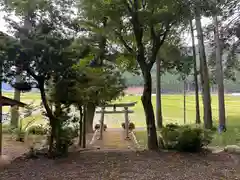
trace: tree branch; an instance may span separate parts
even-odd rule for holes
[[[134,0],[133,5],[133,6],[135,9],[135,11],[139,9],[138,6],[138,0]]]
[[[148,64],[149,68],[152,68],[153,65],[156,61],[157,54],[159,50],[165,41],[169,31],[170,31],[171,26],[168,23],[168,27],[167,25],[165,32],[164,30],[164,33],[158,33],[158,34],[157,36],[154,30],[153,26],[151,26],[151,36],[153,43],[151,53],[152,53],[150,59],[150,63]]]
[[[134,49],[130,47],[124,39],[121,33],[120,33],[116,31],[115,32],[116,36],[117,35],[119,39],[127,50],[131,53],[135,52],[132,50]]]
[[[132,13],[132,10],[129,4],[131,4],[132,8],[133,6],[133,4],[131,0],[124,0],[124,4],[126,5],[129,12]]]
[[[163,44],[170,30],[170,25],[165,31],[162,36],[162,39],[160,35],[159,38],[160,39],[161,38],[159,46],[161,47]]]
[[[49,117],[50,121],[50,125],[54,119],[55,121],[55,116],[53,114],[51,109],[50,108],[48,102],[47,104],[47,100],[44,87],[44,80],[43,82],[39,82],[39,89],[41,94],[41,98],[45,109],[48,117]]]
[[[40,80],[39,76],[38,76],[29,68],[25,68],[26,72],[31,76],[38,82]]]

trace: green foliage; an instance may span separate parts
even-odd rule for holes
[[[211,143],[212,139],[212,132],[210,131],[205,130],[201,128],[196,127],[184,126],[180,126],[172,124],[165,126],[161,131],[161,139],[162,139],[164,143],[164,147],[168,149],[174,149],[178,151],[185,152],[198,152],[202,150],[202,148],[206,146]]]
[[[202,147],[207,145],[211,143],[211,138],[208,133],[204,132],[204,130],[199,128],[194,128],[186,127],[182,129],[178,138],[177,150],[187,152],[199,152],[202,148]]]
[[[96,124],[94,128],[96,130],[100,130],[101,125],[100,124]],[[107,128],[107,125],[105,123],[103,128],[105,132]]]
[[[2,127],[2,133],[5,134],[11,134],[15,131],[14,130],[9,124],[3,124]]]
[[[162,128],[161,133],[161,137],[163,140],[165,148],[170,149],[175,149],[175,148],[177,144],[177,139],[179,135],[179,132],[177,131],[180,127],[180,126],[173,124],[168,124],[170,125],[166,125],[166,127]]]
[[[180,3],[174,0],[170,1],[136,1],[136,2],[120,0],[116,1],[108,1],[96,0],[98,1],[81,0],[79,5],[82,16],[93,24],[97,24],[102,33],[114,44],[118,44],[119,48],[112,48],[117,52],[119,52],[119,56],[117,56],[117,61],[120,62],[121,67],[129,70],[135,67],[137,63],[133,61],[138,53],[139,47],[139,37],[141,36],[146,56],[145,63],[148,64],[155,62],[156,57],[153,61],[153,56],[156,56],[160,47],[165,40],[170,42],[176,39],[176,31],[171,31],[182,22],[183,18],[187,16],[188,12],[186,11],[184,2]],[[106,26],[101,26],[101,23],[105,17],[107,20]],[[138,26],[142,28],[137,33]],[[165,37],[167,34],[170,38],[169,39]],[[136,16],[132,17],[134,13]],[[91,8],[93,7],[99,7],[97,8]]]
[[[73,145],[74,141],[75,138],[78,137],[78,129],[74,127],[66,126],[67,127],[62,127],[58,128],[58,136],[53,144],[53,148],[54,156],[60,157],[67,156],[68,154],[69,147]]]
[[[18,128],[14,129],[13,131],[16,136],[16,141],[24,142],[25,136],[27,135],[28,129],[33,124],[37,121],[36,120],[35,118],[32,119],[27,122],[27,124],[23,125],[23,123],[24,119],[20,119],[19,121],[19,125]]]
[[[74,38],[70,32],[66,33],[66,28],[74,31],[70,26],[72,23],[73,19],[69,18],[69,6],[67,5],[69,0],[62,1],[62,4],[58,0],[50,1],[35,0],[31,1],[27,0],[22,1],[14,0],[6,0],[4,6],[5,10],[16,15],[21,20],[20,22],[16,22],[8,18],[7,21],[11,28],[16,32],[14,37],[3,35],[0,36],[1,41],[0,45],[3,50],[3,56],[7,63],[4,63],[4,75],[7,80],[12,81],[16,73],[16,69],[11,68],[17,65],[21,71],[21,75],[24,81],[31,82],[31,85],[43,89],[44,83],[50,79],[53,74],[61,76],[64,74],[65,70],[72,66],[72,65],[79,57],[81,50],[77,53],[68,51]],[[58,6],[64,4],[64,7]],[[20,24],[24,21],[24,25]]]
[[[132,122],[130,122],[128,126],[129,130],[131,131],[135,129],[135,124]],[[123,129],[126,129],[126,125],[124,121],[121,125]]]
[[[101,125],[100,124],[96,124],[94,128],[95,130],[99,130]]]
[[[193,69],[194,62],[194,58],[188,54],[188,49],[186,48],[179,48],[180,53],[179,60],[176,62],[178,62],[175,66],[176,71],[175,73],[180,75],[179,79],[182,80],[186,80],[186,79],[191,73]]]
[[[114,67],[110,67],[106,66],[97,68],[88,67],[87,64],[89,64],[89,59],[82,59],[78,65],[76,65],[70,70],[67,78],[65,78],[58,82],[57,87],[57,91],[50,93],[52,98],[58,99],[62,102],[74,103],[79,105],[83,105],[88,103],[92,103],[96,105],[104,104],[113,100],[120,96],[125,88],[124,80],[121,76],[119,71],[114,69]],[[64,85],[65,89],[61,89]]]
[[[129,130],[131,131],[135,129],[135,124],[132,122],[130,122],[129,125]]]
[[[239,52],[240,45],[239,36],[240,28],[239,22],[240,18],[239,14],[240,12],[238,7],[240,2],[236,0],[228,0],[226,1],[219,1],[217,6],[218,10],[216,12],[218,16],[218,23],[220,36],[221,46],[221,50],[223,61],[223,65],[224,79],[232,81],[237,81],[237,74],[240,69],[240,64],[238,56]],[[209,57],[209,65],[211,73],[213,83],[216,83],[216,50],[215,52],[216,47],[214,37],[214,33],[215,29],[213,24],[210,24],[207,29],[208,40],[210,40],[211,50]],[[214,13],[210,14],[213,15]]]
[[[17,128],[15,129],[14,129],[13,133],[14,133],[16,137],[16,141],[23,142],[25,141],[26,132],[21,130],[22,129]]]
[[[32,104],[28,104],[24,109],[22,113],[23,113],[23,116],[20,118],[18,127],[14,129],[13,128],[13,132],[16,136],[16,141],[24,142],[25,138],[28,134],[28,128],[29,128],[38,120],[35,118],[31,118],[31,119],[27,121],[27,123],[23,123],[24,121],[26,122],[26,119],[24,118],[31,116],[31,115],[34,110],[34,106]]]
[[[27,129],[28,133],[28,134],[37,135],[46,135],[48,131],[48,129],[42,125],[34,125],[32,126]]]

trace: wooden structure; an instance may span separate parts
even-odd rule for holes
[[[1,96],[1,106],[16,106],[23,107],[27,104],[25,104],[21,102],[4,96]]]
[[[0,117],[1,115],[0,120],[0,156],[2,153],[2,106],[12,106],[10,107],[15,106],[24,107],[26,104],[16,100],[6,97],[1,95],[0,98]]]
[[[129,107],[133,107],[138,102],[132,102],[130,103],[123,103],[113,104],[109,104],[102,106],[100,106],[101,110],[100,111],[96,111],[96,113],[101,113],[101,118],[100,123],[101,121],[100,130],[100,135],[99,139],[101,139],[103,138],[104,122],[104,115],[107,114],[125,114],[125,127],[126,139],[129,139],[129,113],[133,113],[135,111],[129,110]],[[117,108],[117,106],[118,108],[120,107],[125,109],[120,111],[115,109]],[[106,110],[106,108],[113,108],[113,110]]]

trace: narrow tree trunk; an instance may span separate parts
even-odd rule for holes
[[[218,99],[219,111],[218,109],[219,115],[219,131],[221,132],[226,130],[226,125],[225,108],[224,91],[223,73],[222,62],[222,58],[221,47],[219,38],[218,21],[217,16],[214,17],[215,30],[215,34],[216,52],[216,66],[217,74],[218,92]]]
[[[51,109],[50,108],[48,103],[47,100],[44,87],[44,81],[42,80],[41,79],[38,83],[41,96],[41,98],[43,105],[45,109],[50,122],[51,129],[51,133],[49,141],[49,149],[48,151],[50,156],[52,155],[53,151],[54,136],[55,130],[55,123],[54,123],[56,119],[53,114]]]
[[[199,11],[199,9],[196,9],[196,18],[195,16],[196,22],[196,26],[198,37],[200,64],[201,79],[203,96],[204,114],[204,127],[208,129],[211,129],[212,127],[212,119],[211,100],[209,78],[208,66],[207,66],[205,50],[204,44],[202,27],[201,22],[201,17]]]
[[[54,112],[56,119],[53,124],[54,134],[54,138],[56,146],[56,152],[54,152],[60,155],[61,151],[61,129],[62,131],[61,126],[60,118],[61,114],[61,104],[59,103],[55,103],[55,112]]]
[[[151,75],[150,71],[145,71],[144,74],[144,88],[142,98],[141,98],[143,106],[145,112],[147,129],[148,139],[148,149],[151,150],[158,150],[158,146],[157,135],[156,130],[154,113],[152,103],[151,97],[152,93],[152,82]]]
[[[159,57],[156,61],[156,68],[157,66],[156,71],[156,116],[157,126],[159,129],[163,127],[162,111],[161,104],[161,82],[160,65],[160,61]]]
[[[2,122],[3,124],[2,119],[2,67],[3,69],[2,65],[3,67],[2,61],[1,59],[0,64],[0,157],[2,154],[2,138],[3,140],[2,131]]]
[[[196,118],[196,124],[200,124],[201,122],[200,117],[200,113],[199,98],[199,94],[198,77],[197,64],[196,55],[195,42],[194,37],[195,39],[194,35],[194,31],[193,27],[192,20],[188,21],[190,22],[190,26],[192,39],[192,49],[193,53],[194,67],[194,74],[195,90],[195,102]]]
[[[82,146],[83,132],[83,113],[82,106],[79,106],[80,117],[79,122],[79,139],[78,144],[81,148]]]
[[[86,128],[86,132],[89,133],[93,133],[93,123],[95,112],[95,110],[96,106],[92,103],[88,103],[87,106],[87,113]]]
[[[52,156],[54,147],[53,148],[54,144],[54,133],[55,129],[53,125],[51,125],[51,130],[49,139],[48,144],[49,142],[48,146],[49,145],[48,151],[48,155],[51,156]]]
[[[87,114],[86,116],[87,112],[86,106],[84,106],[83,113],[83,148],[86,148],[86,122]]]
[[[19,108],[18,106],[15,106],[11,107],[11,122],[10,122],[12,127],[15,128],[17,128],[19,123],[18,124],[19,120]],[[20,101],[21,92],[19,90],[15,89],[14,90],[14,100],[19,101]],[[16,83],[19,83],[21,81],[21,77],[22,76],[18,75],[16,77]],[[18,73],[20,73],[19,71],[18,69]]]
[[[184,80],[183,92],[183,96],[184,100],[183,99],[183,104],[184,108],[183,106],[184,114],[184,124],[186,124],[186,80]]]

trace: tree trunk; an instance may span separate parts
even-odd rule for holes
[[[2,72],[3,66],[2,62],[4,61],[0,61],[0,157],[2,154],[2,143],[3,145],[2,140],[3,139],[2,126],[3,121],[2,118],[3,118],[2,113]]]
[[[41,96],[41,98],[43,105],[45,109],[50,122],[51,130],[51,134],[49,142],[49,150],[48,150],[50,157],[53,153],[53,148],[54,138],[55,128],[55,124],[54,122],[56,119],[53,114],[51,109],[50,108],[48,103],[47,100],[44,87],[44,82],[43,80],[39,80],[38,83]]]
[[[15,128],[19,127],[18,126],[19,120],[19,108],[18,106],[14,106],[12,107],[11,108],[11,122],[10,122],[12,127]],[[14,90],[14,100],[19,101],[20,101],[21,92],[19,90],[15,89]],[[19,83],[21,79],[21,77],[22,76],[18,75],[16,77],[16,82]]]
[[[186,124],[186,80],[184,80],[183,93],[183,99],[184,97],[183,104],[184,118],[184,124]]]
[[[201,18],[198,7],[197,9],[196,7],[196,18],[195,16],[196,22],[196,26],[198,37],[199,50],[200,64],[201,79],[203,96],[204,114],[204,127],[208,129],[211,129],[213,125],[212,124],[212,118],[211,101],[209,75],[207,63],[206,58],[205,49],[204,44],[202,27],[201,22]]]
[[[190,26],[192,39],[192,49],[193,53],[194,67],[194,74],[195,90],[195,101],[196,117],[196,124],[200,124],[201,123],[200,114],[199,98],[199,94],[198,77],[197,64],[196,55],[195,42],[194,37],[195,39],[194,35],[194,31],[192,22],[192,18],[189,22],[190,22]]]
[[[93,123],[95,112],[95,110],[96,106],[92,103],[88,103],[87,106],[87,115],[86,119],[87,117],[86,124],[86,132],[89,133],[93,133]]]
[[[81,148],[82,146],[83,132],[83,113],[82,106],[79,106],[80,115],[79,124],[79,139],[78,144]]]
[[[84,106],[83,113],[83,148],[86,148],[86,124],[87,114],[86,116],[87,112],[86,106]]]
[[[143,73],[144,79],[144,88],[142,98],[141,98],[143,106],[145,113],[147,129],[148,139],[148,149],[151,150],[158,150],[158,146],[157,135],[156,130],[154,113],[152,103],[151,97],[152,93],[152,82],[151,75],[150,71],[145,70]]]
[[[214,17],[215,30],[214,35],[215,33],[216,52],[216,66],[217,74],[218,92],[218,99],[219,111],[219,132],[226,131],[226,125],[225,108],[224,91],[223,73],[222,62],[222,57],[220,41],[219,37],[218,22],[217,16]]]
[[[159,129],[163,127],[162,111],[161,102],[161,82],[160,65],[160,61],[159,57],[156,61],[156,68],[157,66],[156,75],[156,116],[157,126]]]
[[[54,144],[54,133],[55,129],[54,126],[51,125],[51,130],[49,139],[48,144],[49,142],[49,147],[48,152],[49,156],[52,156],[54,147],[53,148]]]
[[[61,115],[61,104],[59,103],[55,103],[55,111],[54,113],[56,118],[58,118],[54,121],[53,122],[54,136],[53,136],[55,141],[56,149],[55,148],[56,152],[54,152],[60,155],[61,151],[61,129],[62,131],[61,127],[61,123],[59,119],[61,118],[59,118]]]

